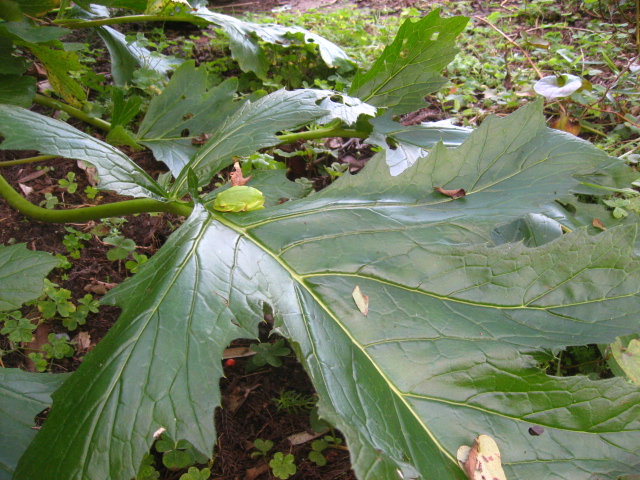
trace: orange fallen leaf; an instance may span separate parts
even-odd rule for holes
[[[608,230],[607,229],[604,225],[599,219],[595,218],[594,218],[592,222],[592,223],[594,227],[604,231],[604,230]]]

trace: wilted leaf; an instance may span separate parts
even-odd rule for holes
[[[469,480],[507,480],[501,465],[501,456],[500,451],[495,441],[489,435],[480,435],[475,439],[472,447],[462,446],[458,449],[457,456],[458,462],[465,472]]]
[[[36,44],[27,44],[26,46],[43,64],[47,72],[47,77],[50,84],[57,94],[64,98],[66,102],[76,107],[81,108],[83,103],[86,99],[86,95],[82,86],[68,73],[81,71],[85,68],[81,65],[75,52],[70,52]]]
[[[607,229],[604,225],[599,219],[595,218],[594,218],[592,223],[594,227],[595,227],[603,231]]]

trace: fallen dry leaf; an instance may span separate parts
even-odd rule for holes
[[[369,307],[369,297],[362,294],[361,289],[357,285],[352,292],[352,296],[358,308],[363,315],[368,315]]]
[[[235,161],[234,166],[234,171],[230,175],[232,186],[243,186],[251,179],[251,175],[248,177],[244,178],[242,174],[240,163]]]
[[[604,231],[605,230],[607,230],[603,223],[598,219],[596,218],[594,218],[592,222],[592,223],[594,227]]]
[[[203,133],[201,135],[194,137],[190,142],[194,145],[203,145],[208,141],[211,136],[211,134],[207,134]]]
[[[89,332],[79,332],[75,337],[76,351],[85,351],[89,349],[91,345],[91,338]]]
[[[21,183],[19,183],[19,186],[24,195],[27,196],[31,193],[33,192],[33,188]]]
[[[466,196],[466,193],[464,189],[447,190],[443,189],[440,187],[436,187],[435,190],[442,194],[452,198],[452,199],[461,198]]]
[[[256,354],[256,352],[252,350],[248,347],[231,347],[224,350],[222,358],[223,360],[233,358],[239,358],[251,356]]]

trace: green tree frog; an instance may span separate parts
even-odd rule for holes
[[[265,199],[262,193],[258,190],[252,187],[244,186],[233,186],[228,189],[220,193],[215,199],[213,206],[214,209],[223,212],[238,212],[259,210],[264,208],[264,203]]]

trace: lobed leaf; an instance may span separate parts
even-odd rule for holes
[[[452,61],[457,52],[454,46],[455,39],[462,31],[468,21],[467,17],[440,18],[438,8],[418,21],[405,21],[400,28],[393,42],[386,48],[366,74],[358,71],[353,81],[349,94],[377,107],[386,107],[394,114],[404,114],[418,109],[424,102],[424,96],[435,91],[446,83],[446,79],[440,75],[441,69]]]
[[[390,176],[383,151],[356,176],[343,175],[332,186],[308,198],[245,214],[222,214],[199,207],[137,275],[110,293],[107,300],[124,308],[122,317],[55,396],[51,415],[19,464],[15,480],[107,478],[130,479],[153,441],[153,432],[165,427],[170,437],[188,440],[200,452],[210,455],[214,444],[213,408],[219,404],[220,357],[231,338],[256,337],[265,302],[273,308],[276,330],[290,340],[318,392],[320,414],[344,432],[358,478],[368,480],[411,478],[465,479],[456,461],[456,450],[484,433],[497,440],[507,479],[617,477],[640,469],[640,389],[619,378],[593,381],[585,377],[556,378],[546,375],[536,362],[564,346],[611,341],[638,328],[640,262],[631,256],[637,225],[614,228],[593,236],[585,228],[564,236],[530,237],[534,243],[493,245],[494,233],[523,218],[540,233],[546,223],[530,216],[546,210],[545,202],[570,190],[576,182],[572,175],[612,160],[582,140],[546,128],[540,103],[525,107],[506,119],[489,118],[454,151],[439,145],[398,176]],[[351,296],[356,288],[368,299],[366,316]],[[451,199],[434,188],[466,190],[466,197]],[[249,116],[240,111],[233,129],[227,124],[227,131],[239,131]]]

